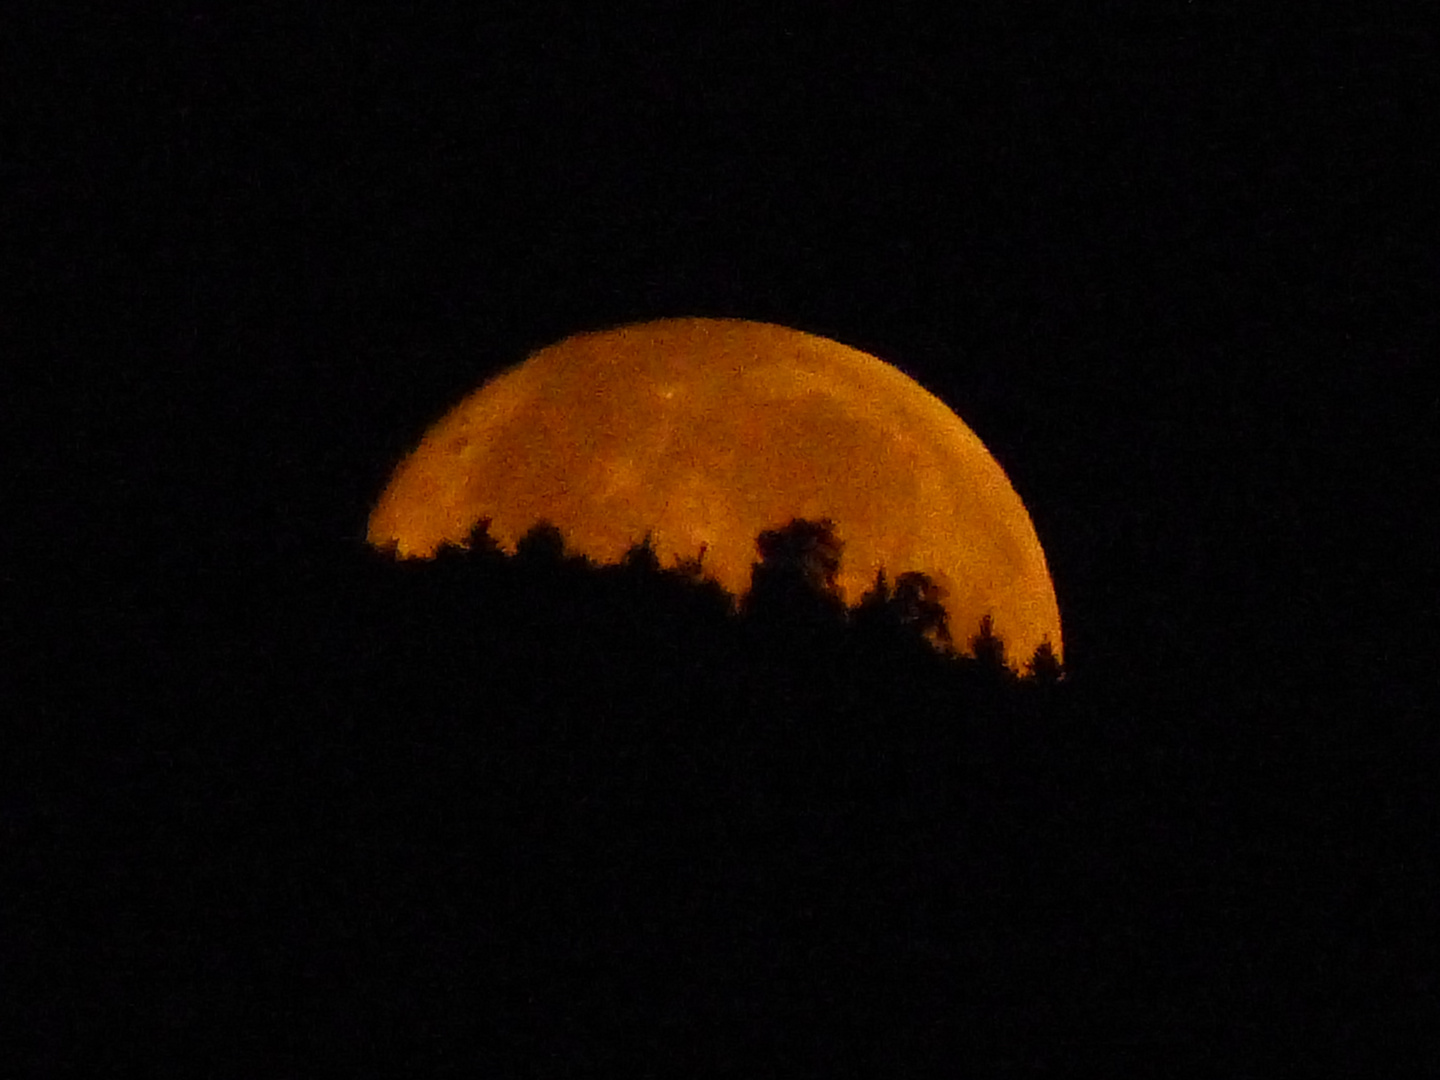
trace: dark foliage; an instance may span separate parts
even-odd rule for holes
[[[947,651],[952,643],[941,587],[922,572],[914,571],[902,573],[892,588],[882,567],[871,589],[867,591],[851,613],[851,621],[860,633],[878,641],[921,640]]]
[[[553,523],[542,521],[533,526],[517,543],[516,558],[523,566],[532,567],[553,566],[558,567],[564,560],[566,553],[566,546],[563,534]]]
[[[1027,672],[1033,679],[1045,684],[1056,684],[1064,678],[1063,668],[1050,641],[1044,640],[1026,665]]]
[[[995,633],[992,618],[989,614],[982,617],[977,634],[972,637],[970,642],[971,654],[981,667],[997,674],[1006,668],[1006,652],[1003,640]]]
[[[1243,907],[1257,875],[1290,873],[1261,848],[1236,849],[1246,822],[1214,810],[1238,764],[1195,755],[1157,727],[1142,738],[1042,646],[1018,678],[988,620],[961,655],[950,650],[939,594],[923,574],[884,577],[848,612],[834,589],[841,551],[826,523],[797,522],[761,535],[752,594],[736,602],[693,562],[664,567],[647,540],[611,567],[568,556],[559,530],[539,526],[506,558],[483,528],[428,562],[365,550],[337,568],[324,606],[312,595],[271,628],[271,657],[168,735],[137,735],[116,805],[95,833],[115,921],[90,962],[110,1022],[178,1055],[217,1030],[305,1031],[294,1060],[365,1070],[383,1050],[407,1075],[443,1067],[443,1056],[486,1063],[487,1075],[518,1075],[547,1060],[621,1066],[653,1056],[684,1072],[706,1072],[720,1062],[829,1075],[1070,1061],[1113,1061],[1138,1044],[1172,1049],[1218,1036],[1209,1017],[1226,1016],[1236,1064],[1246,1023],[1284,1023],[1289,1000],[1257,993],[1252,949],[1303,940]]]
[[[741,610],[756,626],[786,629],[802,633],[819,634],[843,624],[844,606],[836,580],[841,563],[842,544],[835,533],[833,523],[827,520],[815,522],[798,519],[783,527],[762,532],[757,539],[758,561],[752,565],[751,587],[741,601]]]

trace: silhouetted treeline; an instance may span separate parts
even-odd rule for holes
[[[835,586],[842,554],[829,522],[797,522],[759,536],[751,590],[736,599],[704,575],[703,561],[664,567],[646,542],[615,565],[598,566],[567,553],[559,531],[540,525],[506,557],[483,530],[431,560],[398,562],[382,551],[360,568],[365,660],[357,661],[363,801],[376,829],[390,822],[385,903],[413,920],[419,953],[489,954],[486,994],[517,978],[509,1040],[540,1053],[554,1009],[604,1044],[632,1023],[656,1025],[655,1038],[688,1042],[700,1061],[721,1031],[783,1061],[786,1040],[817,1040],[838,1067],[859,1039],[881,1060],[918,1039],[920,1058],[973,1040],[1007,1042],[1003,1026],[984,1035],[956,1019],[970,1009],[1028,1024],[1012,1007],[1034,989],[1063,1009],[1084,1011],[1082,944],[1056,937],[1018,892],[1066,890],[1057,862],[1108,809],[1055,798],[1085,758],[1066,754],[1065,688],[1056,665],[1017,679],[989,628],[954,652],[938,588],[920,573],[881,580],[852,611]],[[1027,949],[1053,968],[1044,976],[1012,963]],[[844,999],[821,1005],[822,985]]]
[[[1047,641],[1024,666],[1024,679],[1015,679],[1003,641],[994,633],[988,615],[969,641],[953,642],[941,588],[924,572],[906,572],[891,582],[882,568],[873,585],[853,608],[847,608],[836,585],[843,553],[832,522],[799,520],[758,535],[750,589],[734,598],[705,573],[703,557],[663,567],[648,538],[610,567],[567,553],[563,534],[544,522],[521,538],[513,555],[502,554],[482,520],[466,543],[444,546],[433,560],[398,561],[385,551],[368,570],[388,589],[404,581],[405,594],[437,634],[448,611],[461,604],[467,634],[486,626],[493,635],[508,636],[542,630],[547,644],[563,651],[567,645],[607,648],[645,638],[649,647],[674,651],[673,635],[688,639],[696,666],[731,664],[736,649],[749,649],[746,660],[761,670],[801,669],[830,662],[835,678],[886,680],[888,663],[918,664],[962,687],[1060,683],[1064,673]],[[592,661],[587,653],[571,655],[577,674]]]
[[[1256,762],[1185,733],[1201,714],[1138,716],[1039,652],[1018,678],[990,626],[956,643],[935,585],[921,573],[884,576],[850,609],[834,587],[843,554],[826,522],[797,522],[758,536],[752,590],[736,599],[705,576],[703,559],[665,567],[647,542],[607,567],[570,555],[558,530],[538,526],[507,556],[481,530],[430,560],[401,560],[366,548],[324,565],[323,582],[189,668],[191,687],[105,742],[118,747],[108,805],[92,832],[101,885],[82,891],[115,909],[85,960],[104,1024],[176,1061],[266,1040],[268,1063],[419,1075],[452,1067],[487,1076],[618,1070],[842,1075],[1112,1066],[1144,1052],[1248,1068],[1255,1030],[1296,1032],[1342,1008],[1290,971],[1326,924],[1306,897],[1325,869],[1274,828],[1297,787],[1268,759]]]

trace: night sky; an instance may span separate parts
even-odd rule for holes
[[[1246,729],[1395,778],[1391,804],[1367,807],[1377,831],[1421,830],[1437,750],[1421,706],[1436,582],[1418,488],[1433,470],[1438,403],[1425,378],[1436,344],[1433,150],[1417,137],[1440,92],[1435,35],[1423,29],[1358,20],[1270,26],[1199,1],[1040,18],[1000,4],[968,6],[947,25],[898,14],[801,20],[783,13],[583,18],[519,6],[318,14],[305,5],[241,15],[198,2],[133,20],[112,13],[26,26],[4,60],[25,104],[0,170],[5,195],[5,455],[22,504],[5,529],[24,560],[4,581],[21,701],[38,691],[78,739],[94,687],[71,671],[116,671],[130,691],[203,700],[209,689],[164,690],[225,655],[265,656],[267,626],[317,619],[336,552],[353,551],[389,471],[432,421],[486,377],[565,335],[648,318],[699,315],[762,319],[830,337],[893,363],[952,406],[1000,461],[1030,511],[1055,579],[1072,677],[1152,715],[1218,732]]]

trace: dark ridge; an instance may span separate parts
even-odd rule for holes
[[[103,889],[113,908],[95,951],[73,953],[96,1007],[92,1030],[145,1035],[155,1052],[190,1060],[242,1029],[268,1045],[293,1038],[286,1060],[372,1066],[379,1057],[425,1073],[454,1053],[510,1074],[543,1057],[594,1068],[655,1056],[702,1071],[723,1060],[837,1072],[853,1067],[1094,1063],[1201,1044],[1241,1064],[1256,1033],[1361,1006],[1280,977],[1323,915],[1301,904],[1320,867],[1311,832],[1277,852],[1261,806],[1234,797],[1254,764],[1199,751],[1171,726],[1134,715],[1041,652],[1018,678],[987,627],[961,651],[950,648],[935,588],[921,575],[884,580],[848,610],[833,588],[841,554],[824,522],[800,522],[761,535],[751,591],[737,600],[704,576],[703,562],[665,568],[645,543],[612,567],[571,556],[557,530],[539,526],[507,558],[478,530],[468,543],[413,562],[359,546],[330,570],[323,602],[308,594],[156,712],[126,717],[110,738],[124,750],[92,776],[88,821],[68,841],[87,856],[74,903]],[[46,1061],[82,1053],[87,1042],[51,1015],[33,1031],[51,1041]],[[1331,943],[1332,959],[1363,949],[1363,940]]]

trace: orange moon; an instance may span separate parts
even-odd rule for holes
[[[906,375],[875,357],[828,339],[768,323],[681,317],[577,335],[547,347],[485,383],[444,415],[399,465],[369,519],[368,541],[404,557],[429,557],[446,541],[462,543],[480,518],[491,518],[491,535],[508,551],[540,519],[560,527],[569,548],[597,562],[613,562],[648,533],[662,562],[697,555],[705,545],[704,570],[737,596],[748,588],[757,534],[796,518],[831,518],[844,548],[839,584],[847,604],[855,604],[883,565],[891,582],[906,570],[922,570],[941,585],[954,641],[963,647],[988,612],[1017,668],[1046,640],[1061,654],[1060,614],[1045,557],[1027,510],[997,461],[956,413]]]

